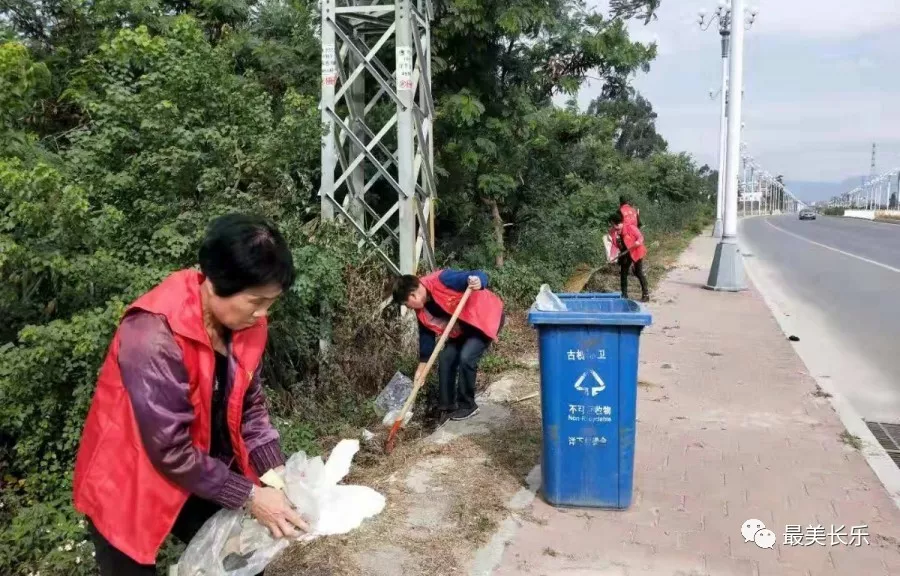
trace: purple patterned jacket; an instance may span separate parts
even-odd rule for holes
[[[192,445],[190,427],[194,414],[188,395],[189,391],[188,376],[179,347],[163,316],[144,312],[136,312],[127,316],[121,323],[118,361],[124,386],[129,396],[147,455],[157,470],[173,482],[194,495],[232,509],[238,508],[246,502],[252,485],[251,481],[231,468],[233,457],[213,458]],[[249,451],[252,464],[258,476],[284,463],[278,433],[270,422],[258,371],[245,396],[241,431]],[[225,394],[230,394],[235,364],[229,357],[229,372]]]

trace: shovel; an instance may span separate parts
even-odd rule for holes
[[[396,436],[407,412],[414,403],[418,392],[425,382],[430,371],[436,361],[456,323],[460,314],[473,290],[469,287],[467,288],[443,332],[427,362],[423,371],[413,383],[413,387],[407,399],[397,417],[390,431],[385,444],[385,453],[390,454],[393,450]]]

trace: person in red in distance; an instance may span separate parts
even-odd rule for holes
[[[280,490],[259,486],[258,478],[270,469],[282,469],[284,462],[278,433],[270,423],[260,378],[261,359],[267,342],[267,310],[293,282],[295,274],[291,252],[275,226],[261,218],[233,213],[213,221],[199,251],[200,270],[177,271],[126,309],[101,369],[75,463],[73,491],[75,509],[86,515],[101,576],[156,576],[155,560],[161,544],[170,533],[187,543],[216,510],[245,508],[276,537],[292,536],[309,528]]]
[[[393,285],[393,298],[395,302],[406,306],[417,313],[419,336],[419,364],[415,377],[420,376],[436,345],[436,339],[441,336],[467,287],[474,289],[439,356],[439,397],[437,409],[442,414],[440,419],[465,420],[479,412],[475,401],[477,364],[489,346],[497,337],[505,321],[504,304],[498,296],[487,289],[488,279],[484,271],[441,270],[420,278],[413,275],[406,275],[396,278]]]
[[[620,210],[611,215],[610,222],[613,226],[610,232],[611,239],[619,250],[620,278],[620,285],[622,297],[627,299],[628,276],[629,270],[633,270],[641,286],[642,293],[641,300],[649,303],[649,294],[647,282],[643,272],[643,261],[646,256],[647,252],[643,236],[636,224],[626,223]]]
[[[631,201],[625,196],[620,196],[619,202],[620,202],[619,212],[622,214],[624,223],[629,224],[633,224],[639,228],[643,227],[640,220],[640,211],[637,209],[631,206]]]

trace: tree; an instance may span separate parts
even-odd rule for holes
[[[487,208],[496,265],[504,264],[506,228],[517,221],[517,206],[527,203],[526,168],[533,157],[531,148],[535,143],[538,111],[557,93],[575,94],[589,71],[612,84],[625,85],[636,70],[648,68],[656,49],[630,40],[624,22],[589,11],[581,0],[554,0],[550,3],[528,0],[470,2],[462,0],[451,0],[438,10],[433,38],[442,64],[435,67],[434,92],[444,94],[438,105],[438,139],[446,144],[439,152],[438,162],[447,176],[441,195],[462,206],[473,201]]]
[[[657,116],[648,100],[629,87],[621,91],[617,98],[599,97],[592,102],[587,110],[589,114],[611,118],[616,123],[615,145],[616,149],[629,158],[647,158],[655,152],[665,151],[667,147],[666,141],[657,133],[655,123]]]
[[[34,125],[41,114],[38,105],[40,99],[47,91],[50,81],[49,71],[43,63],[35,63],[31,58],[25,46],[17,42],[0,43],[0,155],[20,156],[28,152],[28,144],[33,138]]]
[[[621,18],[629,18],[640,17],[644,19],[645,26],[651,21],[657,19],[656,11],[661,4],[661,0],[610,0],[610,8],[614,16]]]

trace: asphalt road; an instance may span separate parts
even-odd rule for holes
[[[750,218],[742,221],[740,231],[741,241],[749,266],[753,259],[759,259],[771,273],[798,315],[815,316],[822,321],[806,323],[810,332],[802,337],[822,340],[823,349],[837,350],[850,370],[842,391],[865,419],[900,420],[900,226],[852,219],[819,217],[814,221],[799,221],[796,215],[785,216]]]

